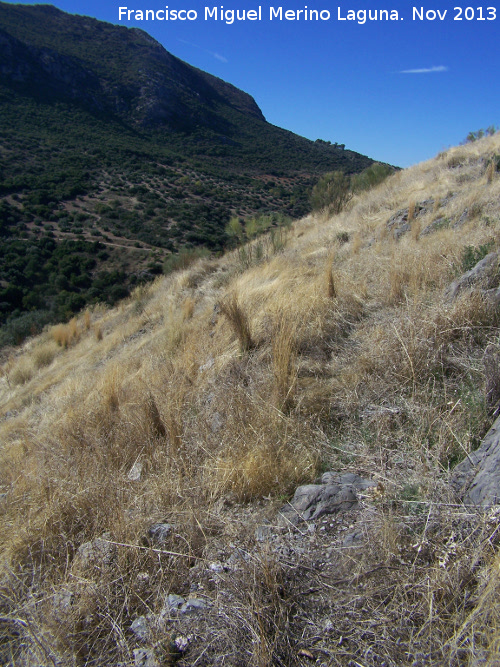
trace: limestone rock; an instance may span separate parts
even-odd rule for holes
[[[187,598],[174,594],[169,594],[166,599],[162,612],[160,614],[160,620],[164,620],[166,617],[178,614],[187,615],[195,614],[209,608],[211,605],[210,601],[200,598]]]
[[[167,539],[170,535],[174,527],[174,526],[168,523],[154,523],[148,530],[148,541],[154,544],[161,546],[165,545]]]
[[[208,601],[200,598],[188,598],[185,602],[180,609],[181,614],[194,614],[203,611],[208,608],[209,608],[210,604]]]
[[[174,594],[168,594],[165,604],[165,610],[168,610],[170,612],[176,612],[185,604],[186,600],[181,596]]]
[[[140,461],[136,461],[130,470],[127,476],[130,481],[139,481],[141,478],[142,471],[143,467],[142,463]]]
[[[130,629],[138,639],[142,640],[146,640],[149,634],[149,629],[148,622],[145,616],[140,616],[134,620],[130,627]]]
[[[472,453],[454,469],[451,479],[451,484],[461,500],[466,504],[485,507],[500,504],[500,416],[486,435],[478,449]]]
[[[135,667],[160,667],[159,663],[151,649],[133,649],[134,663]]]
[[[474,287],[480,288],[488,293],[492,291],[496,294],[500,280],[499,263],[500,259],[497,252],[492,252],[487,255],[481,260],[470,270],[454,281],[446,288],[444,295],[445,299],[451,302],[456,299],[459,294],[465,290]]]
[[[116,546],[109,541],[110,537],[109,533],[104,533],[101,537],[82,544],[78,549],[76,559],[81,567],[98,566],[105,566],[110,564],[114,557],[116,552]]]
[[[388,230],[392,232],[394,238],[397,240],[403,235],[411,229],[411,221],[408,220],[409,216],[409,208],[401,209],[386,222]],[[414,219],[427,212],[434,204],[434,200],[430,199],[423,202],[415,204],[414,213]]]
[[[357,529],[347,534],[344,539],[342,545],[345,548],[349,548],[358,547],[363,545],[363,533],[362,529]]]
[[[326,472],[321,479],[321,484],[309,484],[298,487],[291,502],[280,509],[281,522],[296,525],[302,521],[310,521],[318,518],[325,514],[331,514],[341,511],[346,511],[358,508],[358,497],[357,492],[376,486],[375,483],[352,473],[340,475],[332,472]]]

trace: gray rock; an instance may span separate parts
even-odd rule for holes
[[[219,431],[223,426],[224,425],[224,421],[220,414],[216,411],[212,416],[210,422],[210,427],[212,432],[215,433]]]
[[[185,602],[180,609],[181,614],[193,614],[198,613],[207,609],[211,606],[209,602],[200,598],[189,598]]]
[[[78,549],[76,559],[81,567],[96,566],[105,566],[111,563],[116,553],[116,546],[109,541],[110,537],[109,533],[104,533],[101,537],[82,544]]]
[[[409,208],[405,208],[400,210],[387,221],[387,227],[392,233],[394,238],[397,240],[411,229],[411,223],[408,219],[409,213]],[[415,204],[414,213],[414,219],[427,212],[434,204],[434,200],[430,199],[423,202]]]
[[[469,209],[465,208],[457,222],[453,225],[454,228],[458,228],[463,226],[467,220],[469,216]]]
[[[146,640],[149,634],[149,626],[146,617],[140,616],[134,620],[130,627],[130,629],[138,639],[142,640]]]
[[[489,292],[492,288],[495,292],[499,285],[500,280],[499,267],[499,258],[498,253],[492,252],[487,255],[470,270],[454,281],[447,287],[444,293],[445,300],[451,301],[455,300],[460,293],[467,289],[477,287]]]
[[[223,572],[229,568],[219,561],[214,561],[209,564],[208,568],[211,572],[218,573],[219,573]]]
[[[450,482],[457,495],[465,504],[485,507],[500,504],[500,416],[486,435],[478,449],[472,453],[454,469]]]
[[[352,485],[359,491],[363,491],[376,486],[376,483],[371,480],[365,479],[354,473],[346,473],[342,474],[331,472],[327,472],[322,475],[321,480],[321,484],[333,484]]]
[[[193,638],[193,635],[177,635],[173,641],[174,646],[181,654],[185,652]]]
[[[160,664],[156,658],[154,653],[152,649],[133,649],[134,663],[135,667],[160,667]]]
[[[272,530],[270,525],[262,524],[256,528],[255,532],[255,536],[257,541],[261,542],[265,541],[270,538],[272,534]]]
[[[168,523],[154,523],[148,530],[148,535],[149,541],[160,546],[162,546],[166,543],[169,536],[174,528],[174,526]]]
[[[65,620],[69,612],[74,601],[74,594],[70,591],[63,590],[56,593],[53,597],[53,611],[54,617],[60,620]]]
[[[343,547],[348,548],[357,547],[363,545],[363,530],[358,529],[346,535],[343,541]]]
[[[165,605],[165,609],[170,612],[175,612],[179,610],[185,604],[186,600],[181,596],[174,594],[168,594]]]
[[[213,357],[210,357],[205,364],[201,365],[199,369],[200,372],[203,372],[212,368],[213,367],[215,362]]]
[[[298,487],[291,502],[280,509],[280,523],[291,523],[295,526],[302,521],[309,521],[314,520],[326,514],[331,514],[341,511],[346,511],[358,508],[358,500],[357,491],[362,491],[377,485],[373,482],[352,473],[342,474],[329,472],[322,475],[321,484],[311,484]]]
[[[141,477],[143,466],[141,462],[137,461],[136,461],[130,470],[127,476],[127,478],[131,481],[139,481]]]
[[[421,231],[420,236],[424,236],[434,232],[440,229],[446,228],[450,226],[450,220],[443,216],[440,216]]]
[[[60,591],[54,595],[53,602],[55,606],[62,610],[68,610],[72,604],[74,596],[73,592],[69,591]]]

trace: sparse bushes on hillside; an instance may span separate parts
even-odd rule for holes
[[[175,271],[186,269],[197,260],[201,258],[210,256],[210,251],[205,248],[190,248],[182,247],[178,253],[172,254],[167,258],[163,264],[163,273],[167,275]]]
[[[468,134],[464,143],[472,143],[484,137],[493,136],[499,129],[492,125],[485,129],[482,128],[475,132],[471,132]]]
[[[486,255],[494,250],[494,243],[491,241],[477,247],[470,245],[463,247],[461,255],[461,263],[458,269],[458,273],[464,273],[470,270],[480,261],[486,257]]]
[[[268,214],[245,219],[232,217],[226,228],[226,233],[231,240],[231,245],[237,247],[238,255],[242,268],[246,269],[281,252],[285,248],[292,221],[288,216],[281,214]]]
[[[376,162],[375,163],[358,174],[353,175],[351,178],[351,184],[352,190],[356,193],[371,189],[381,183],[395,171],[394,168],[386,164]]]
[[[394,168],[385,164],[375,163],[360,173],[350,176],[339,171],[327,173],[322,176],[314,187],[311,194],[311,203],[313,210],[324,210],[331,214],[339,214],[349,202],[354,194],[370,189],[383,182],[390,174],[394,172]]]

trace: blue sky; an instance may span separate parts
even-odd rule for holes
[[[479,4],[417,1],[413,4],[400,0],[384,3],[375,0],[336,4],[321,0],[306,2],[273,0],[262,5],[262,21],[236,21],[232,24],[205,18],[205,6],[228,9],[251,10],[260,7],[256,2],[224,2],[217,4],[193,0],[56,0],[53,4],[64,11],[92,16],[112,23],[143,28],[176,56],[239,87],[253,96],[269,122],[311,139],[320,138],[340,143],[380,161],[406,166],[431,158],[440,151],[463,140],[469,132],[491,125],[500,125],[500,90],[496,78],[500,65],[499,32],[500,4],[496,20],[476,20],[495,14],[488,7],[496,6],[490,0],[478,11]],[[199,15],[196,21],[119,21],[119,7],[137,10],[164,10],[167,5],[169,10],[192,9]],[[269,21],[269,6],[290,10],[307,9],[329,10],[330,21]],[[337,17],[347,17],[348,10],[397,10],[398,21],[340,21]],[[413,20],[413,7],[447,12],[444,20]],[[465,20],[465,7],[473,7],[474,20]],[[463,7],[461,22],[453,18],[460,13],[453,6]]]

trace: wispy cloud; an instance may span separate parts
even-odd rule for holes
[[[400,71],[399,73],[404,74],[420,74],[431,73],[444,72],[448,71],[448,67],[441,65],[439,66],[435,66],[428,68],[413,69]]]
[[[217,53],[208,51],[206,52],[208,53],[218,60],[222,62],[226,63],[229,61],[225,57]]]
[[[215,52],[213,52],[202,47],[196,44],[180,38],[178,38],[177,41],[188,45],[203,51],[204,52],[210,55],[221,62],[226,63],[228,63],[228,59],[227,59],[223,56]]]

